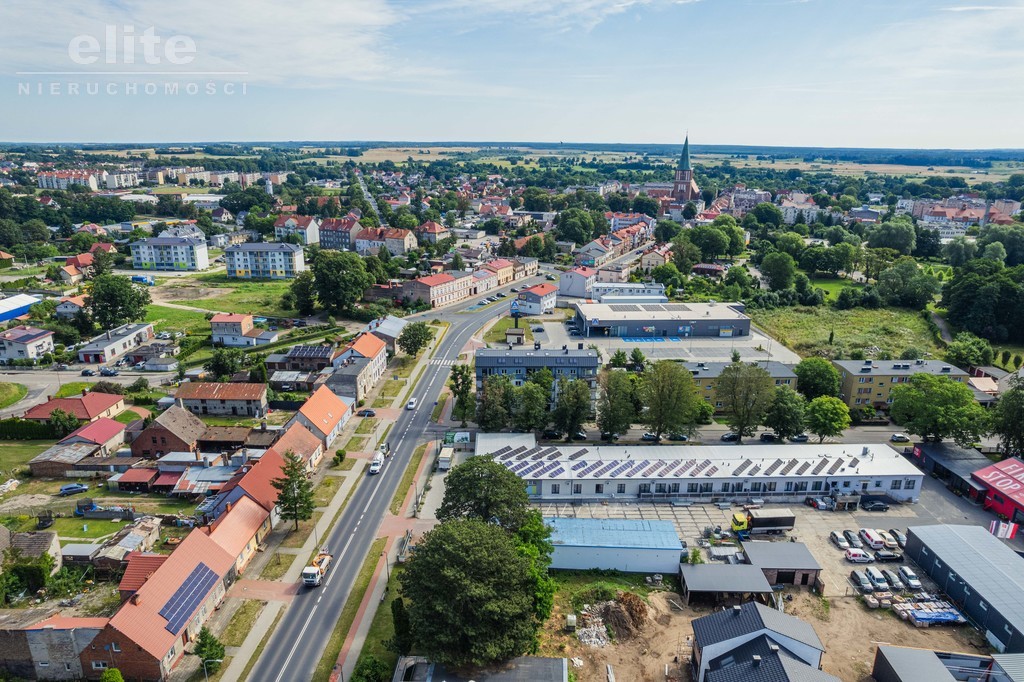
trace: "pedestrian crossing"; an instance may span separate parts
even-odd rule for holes
[[[440,358],[435,358],[430,360],[429,364],[433,366],[451,367],[458,364],[457,360],[446,359]]]

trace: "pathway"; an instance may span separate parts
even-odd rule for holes
[[[948,323],[942,316],[932,310],[930,313],[932,320],[939,329],[941,339],[948,344],[953,341],[953,336]]]

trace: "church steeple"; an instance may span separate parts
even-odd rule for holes
[[[685,139],[683,148],[678,167],[679,170],[692,171],[689,148],[688,133]]]

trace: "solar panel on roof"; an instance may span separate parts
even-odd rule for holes
[[[549,454],[547,454],[547,459],[550,460],[555,460],[559,458],[561,454],[556,451],[556,452]]]
[[[826,458],[822,458],[815,467],[813,471],[812,470],[812,475],[816,475],[820,473],[828,464],[828,460]]]
[[[529,474],[533,471],[540,468],[543,463],[541,462],[531,462],[530,465],[519,473],[520,476],[525,476]]]
[[[696,476],[700,474],[706,468],[711,465],[711,460],[706,459],[697,466],[694,470],[690,472],[690,476]]]
[[[533,475],[538,478],[544,475],[558,466],[557,462],[553,462],[547,464]]]
[[[168,621],[164,628],[174,634],[178,633],[185,625],[219,579],[218,575],[204,563],[200,562],[192,571],[160,610],[159,614]]]
[[[510,469],[512,472],[517,474],[523,470],[532,463],[528,461],[523,462],[519,462],[514,464]]]
[[[803,475],[812,464],[809,462],[803,462],[800,466],[795,473],[798,475]]]
[[[745,469],[752,464],[752,460],[748,459],[742,462],[731,474],[735,476],[738,475]]]
[[[586,448],[582,448],[582,449],[570,455],[568,458],[570,460],[578,459],[580,457],[588,453],[590,451]]]
[[[505,453],[511,450],[512,449],[508,446],[504,446],[492,453],[491,454],[496,457]]]
[[[328,346],[301,346],[294,346],[288,351],[287,356],[291,358],[306,358],[329,357],[333,349]]]
[[[685,472],[696,464],[696,460],[690,459],[692,460],[687,460],[679,470],[677,474],[681,474]]]
[[[852,467],[856,467],[859,462],[859,458],[854,458],[850,461],[849,466]]]
[[[719,471],[719,467],[717,466],[713,466],[707,470],[704,475],[708,477],[712,476],[713,475]]]
[[[636,464],[624,475],[627,477],[633,477],[642,470],[649,464],[649,461],[645,460]]]
[[[651,477],[655,470],[660,468],[662,463],[656,462],[651,466],[646,469],[643,474],[643,477]]]
[[[624,471],[632,466],[632,462],[627,461],[615,469],[610,475],[610,477],[615,477],[621,475]]]
[[[795,459],[791,459],[785,466],[780,473],[782,475],[788,475],[792,469],[796,467],[799,462]]]
[[[784,462],[780,459],[776,459],[773,463],[765,472],[765,475],[770,476],[782,466]]]
[[[559,466],[549,474],[549,478],[554,478],[561,475],[565,473],[564,467]]]
[[[630,304],[613,304],[609,305],[609,309],[614,312],[640,312],[640,307],[636,305]]]
[[[571,470],[576,471],[583,468],[583,467],[587,466],[588,462],[584,461],[578,461],[571,466]]]
[[[605,475],[609,471],[618,465],[618,461],[612,461],[604,466],[594,473],[594,479]]]
[[[604,462],[600,460],[596,460],[584,469],[578,473],[578,476],[582,478],[602,466]]]
[[[843,462],[842,458],[838,458],[832,465],[827,473],[830,475],[835,474],[843,466]]]
[[[755,465],[747,474],[747,476],[753,476],[757,474],[760,470],[760,466],[759,465]]]
[[[660,471],[655,474],[660,477],[664,476],[678,463],[675,461],[669,461],[664,463]]]

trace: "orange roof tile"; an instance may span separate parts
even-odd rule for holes
[[[247,319],[252,320],[252,316],[245,314],[232,314],[218,313],[211,318],[211,323],[239,323],[243,322]]]
[[[441,273],[433,275],[421,277],[415,280],[430,287],[437,286],[454,281],[454,277],[448,274]]]
[[[521,290],[521,294],[528,292],[538,296],[544,296],[557,291],[557,287],[550,283],[541,283]]]
[[[371,333],[363,333],[348,345],[353,351],[366,358],[372,359],[376,357],[381,353],[386,351],[386,343],[378,337]]]
[[[290,452],[304,461],[308,460],[321,446],[321,441],[300,423],[296,422],[286,429],[273,445],[274,450],[280,453]]]
[[[169,555],[150,553],[132,552],[127,555],[127,566],[118,587],[119,591],[126,592],[136,592],[161,565],[168,559]]]
[[[310,422],[325,434],[329,434],[342,419],[348,409],[347,405],[324,384],[302,405],[298,412],[306,417]]]
[[[285,461],[283,457],[273,449],[269,449],[237,480],[237,486],[242,488],[253,500],[269,511],[277,505],[278,491],[270,482],[281,477]]]
[[[108,623],[110,619],[99,617],[76,617],[64,616],[60,614],[56,614],[24,629],[29,630],[36,630],[49,629],[60,630],[83,629],[103,629]]]
[[[25,417],[29,419],[48,419],[54,410],[60,409],[73,415],[80,420],[91,420],[103,412],[115,406],[124,400],[124,396],[94,392],[90,392],[83,396],[76,396],[52,399],[40,405],[35,406],[26,412]]]
[[[271,513],[248,497],[243,496],[237,500],[230,510],[218,517],[212,527],[209,536],[213,540],[232,557],[237,558],[267,519]]]
[[[241,400],[261,400],[266,397],[267,389],[266,384],[244,383],[224,383],[190,382],[181,385],[174,396],[185,400],[194,399]]]

